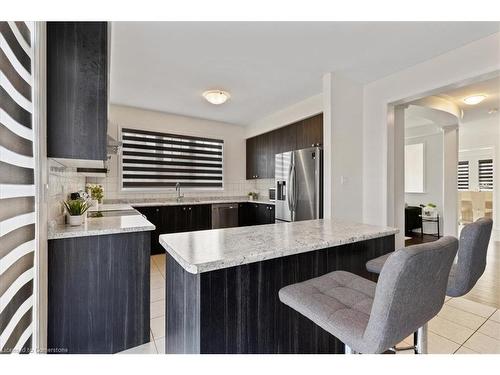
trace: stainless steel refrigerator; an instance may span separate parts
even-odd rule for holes
[[[276,191],[275,212],[276,222],[283,221],[298,221],[303,220],[318,219],[323,217],[323,172],[322,149],[318,147],[310,148],[287,152],[275,155],[275,183]]]

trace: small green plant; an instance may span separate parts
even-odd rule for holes
[[[432,208],[436,208],[437,206],[436,205],[432,203],[428,203],[427,206]]]
[[[90,207],[89,203],[86,201],[82,199],[78,199],[76,200],[71,200],[65,201],[63,202],[66,209],[69,215],[74,216],[79,216],[84,214]]]
[[[90,194],[92,199],[98,201],[98,203],[102,203],[103,193],[103,189],[102,185],[98,184],[87,184],[87,189]]]
[[[258,198],[258,193],[254,192],[249,192],[248,195],[249,198],[256,199]]]

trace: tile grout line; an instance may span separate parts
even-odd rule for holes
[[[487,318],[486,319],[477,329],[477,330],[473,332],[473,334],[468,337],[464,342],[457,350],[458,351],[461,347],[465,345],[465,344],[474,334],[478,332],[481,327],[488,322],[491,317],[492,316],[494,315],[497,310],[497,309]],[[469,349],[474,351],[474,350],[465,346],[465,348]],[[491,336],[485,335],[489,337]],[[455,350],[454,355],[456,352]]]

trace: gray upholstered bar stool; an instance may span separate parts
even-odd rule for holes
[[[452,265],[447,285],[446,294],[451,297],[459,297],[468,293],[475,285],[477,281],[482,275],[486,266],[486,256],[492,229],[493,221],[489,218],[480,218],[476,222],[466,225],[461,231],[458,251],[457,262]],[[366,267],[368,271],[379,274],[382,270],[391,253],[378,257],[367,262]],[[416,331],[414,337],[414,346],[419,339],[419,332]],[[410,348],[400,348],[400,350],[412,349]]]
[[[449,272],[458,248],[458,240],[453,237],[444,237],[435,242],[407,247],[392,253],[388,258],[377,283],[345,271],[335,271],[322,276],[282,288],[279,292],[279,297],[282,302],[303,315],[340,340],[346,345],[346,353],[381,353],[394,346],[416,330],[422,327],[439,312],[443,305]]]
[[[451,297],[457,297],[462,296],[469,292],[475,285],[477,281],[482,275],[486,266],[486,261],[487,251],[492,230],[493,221],[489,218],[482,217],[475,222],[467,225],[461,231],[458,251],[457,262],[452,265],[448,282],[446,294]],[[370,272],[379,274],[391,253],[379,257],[371,260],[366,263],[366,268]]]

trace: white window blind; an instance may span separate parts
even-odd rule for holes
[[[467,161],[459,161],[458,166],[458,190],[469,190],[469,162]]]
[[[223,140],[214,139],[133,129],[123,128],[121,133],[122,149],[122,189],[163,189],[175,187],[176,183],[180,183],[182,187],[187,187],[193,189],[214,189],[223,188]]]
[[[484,159],[478,161],[478,167],[479,189],[481,191],[493,191],[493,159]]]

